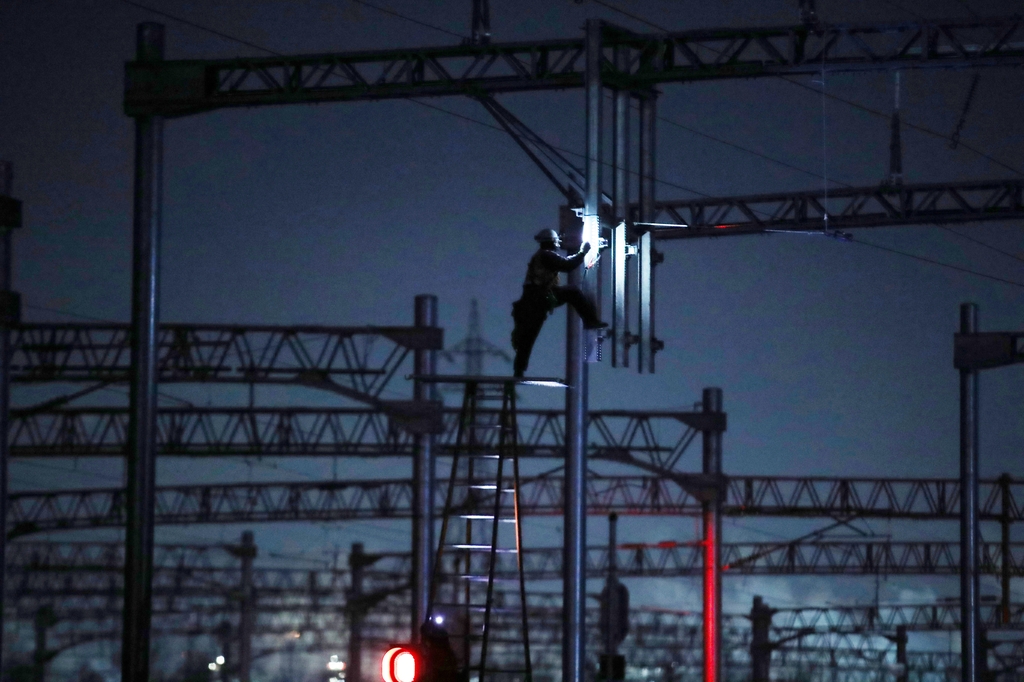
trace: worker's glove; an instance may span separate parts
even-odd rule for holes
[[[586,254],[592,249],[590,242],[586,242],[582,244],[581,249],[581,253]]]

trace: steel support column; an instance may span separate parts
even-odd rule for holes
[[[762,596],[754,596],[750,614],[751,630],[750,654],[751,660],[751,682],[770,682],[770,665],[772,650],[772,644],[770,638],[772,620],[774,612],[763,600]]]
[[[618,610],[620,606],[615,592],[618,583],[617,568],[617,514],[613,513],[608,516],[609,524],[608,549],[608,565],[606,582],[607,600],[607,626],[604,632],[605,639],[604,644],[604,653],[608,660],[609,679],[611,679],[611,659],[617,652],[618,643],[615,636],[615,629],[620,617]]]
[[[363,624],[365,616],[363,597],[363,579],[365,567],[368,563],[364,551],[363,543],[352,543],[348,561],[350,569],[350,586],[347,596],[347,610],[349,629],[348,649],[345,678],[347,682],[362,682],[362,656]]]
[[[4,307],[0,312],[0,529],[7,529],[7,504],[9,448],[10,373],[10,326],[18,322],[20,316],[18,296],[12,291],[12,230],[20,225],[20,216],[0,216],[0,295]],[[0,201],[6,199],[10,200],[13,193],[13,170],[10,162],[0,162]],[[6,531],[0,539],[0,614],[4,614]],[[0,670],[4,670],[3,645],[3,628],[0,626]],[[9,204],[15,206],[12,199]]]
[[[612,229],[611,249],[612,349],[612,367],[628,367],[628,352],[630,341],[627,281],[627,221],[629,217],[629,136],[630,92],[619,88],[614,95],[613,146],[613,203],[615,224]],[[623,48],[617,48],[615,57],[618,69],[626,69],[627,51]]]
[[[978,468],[978,369],[960,369],[960,574],[961,608],[961,682],[980,682],[978,675],[979,645],[979,602],[978,543],[979,533],[978,510],[979,497]],[[960,307],[960,334],[975,334],[978,330],[978,309],[976,304],[966,303]]]
[[[159,263],[162,189],[163,118],[156,116],[140,116],[135,119],[132,326],[132,353],[129,404],[130,408],[127,467],[127,509],[122,650],[122,682],[148,682],[149,672],[155,484],[156,348],[159,313]],[[164,52],[164,26],[156,23],[144,23],[137,26],[137,61],[142,62],[162,61]]]
[[[587,421],[588,371],[584,344],[587,340],[580,317],[567,305],[566,360],[566,468],[564,524],[562,682],[582,682],[585,644],[585,573],[586,539],[585,478],[586,468],[585,429]],[[584,225],[597,218],[599,197],[601,84],[600,67],[602,22],[588,18],[586,26],[586,194],[584,200]],[[582,267],[569,274],[569,284],[579,286],[583,283]],[[579,240],[567,239],[569,243],[582,242],[582,233]]]
[[[722,472],[722,431],[715,429],[707,429],[702,432],[703,446],[703,472],[708,480],[714,482],[714,492],[702,504],[703,546],[703,619],[704,633],[703,652],[704,682],[718,682],[721,678],[723,649],[721,626],[722,618],[721,605],[722,601],[721,584],[721,530],[722,490],[719,484]],[[722,413],[722,392],[720,388],[705,388],[703,392],[702,412],[718,414]]]
[[[46,667],[50,657],[47,642],[48,630],[57,623],[53,609],[49,606],[43,606],[36,612],[34,620],[34,640],[32,682],[45,682],[46,676]]]
[[[241,540],[241,544],[236,553],[241,558],[240,605],[240,616],[238,634],[239,638],[238,651],[238,682],[250,682],[251,678],[252,657],[252,641],[255,624],[255,598],[253,580],[253,562],[256,556],[257,552],[252,531],[244,531]]]
[[[471,24],[471,33],[470,44],[477,45],[484,45],[490,43],[491,32],[490,23],[489,0],[473,0]]]
[[[422,431],[416,434],[416,444],[413,465],[412,583],[413,587],[411,634],[411,641],[418,641],[420,625],[426,620],[430,590],[433,543],[433,491],[435,467],[432,434]],[[437,296],[424,294],[415,297],[415,327],[432,328],[437,326]],[[414,374],[418,376],[435,373],[436,351],[417,349],[414,358]],[[435,384],[415,380],[413,388],[415,401],[428,402],[434,398]]]
[[[894,639],[896,646],[896,661],[897,665],[896,682],[909,682],[909,671],[907,659],[907,650],[908,638],[906,625],[898,625]]]
[[[653,232],[650,227],[644,227],[637,239],[637,269],[639,309],[637,340],[638,353],[637,364],[639,373],[654,372],[654,355],[655,351],[653,310],[654,306],[654,268],[656,260]],[[651,91],[640,99],[640,222],[653,222],[656,213],[655,204],[655,134],[657,94]]]
[[[1001,496],[1001,513],[1000,520],[1001,530],[1000,561],[1001,597],[1000,620],[1004,625],[1009,623],[1011,618],[1011,579],[1012,567],[1011,542],[1011,519],[1012,497],[1010,486],[1012,479],[1009,474],[1005,473],[1000,476],[999,481]]]

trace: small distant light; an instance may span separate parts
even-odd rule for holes
[[[212,671],[216,671],[218,668],[218,664],[214,662],[212,662],[208,664],[208,669]]]
[[[433,621],[438,625],[439,625],[443,624],[444,620],[443,616],[441,615],[435,615]]]
[[[301,638],[301,632],[297,631],[292,631],[287,634],[287,637],[293,639],[297,639]]]
[[[220,655],[216,657],[215,661],[217,665],[224,665],[225,663],[225,657],[222,655]]]

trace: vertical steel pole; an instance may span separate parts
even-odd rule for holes
[[[346,678],[346,682],[362,682],[362,627],[364,618],[363,593],[363,576],[366,560],[362,543],[353,543],[348,559],[350,568],[351,583],[347,598],[347,609],[349,621],[349,634]]]
[[[567,305],[566,366],[567,389],[566,394],[566,463],[564,520],[562,682],[583,682],[583,666],[585,647],[585,546],[586,539],[585,478],[586,466],[585,433],[587,420],[588,370],[585,360],[586,337],[580,317]],[[584,217],[598,216],[601,91],[600,64],[602,23],[588,18],[586,26],[586,189]],[[578,286],[582,283],[581,267],[569,274],[569,283]],[[569,238],[570,243],[579,241]]]
[[[477,45],[489,44],[491,35],[490,26],[489,0],[473,0],[472,15],[471,43]]]
[[[607,657],[608,674],[607,679],[613,679],[612,668],[612,657],[617,653],[616,630],[619,621],[617,589],[618,585],[617,574],[617,514],[611,513],[608,518],[609,522],[608,551],[608,570],[606,583],[607,603],[607,627],[605,633],[604,652]]]
[[[0,224],[0,293],[8,304],[0,314],[0,530],[4,531],[0,536],[0,670],[4,670],[2,616],[4,609],[5,580],[4,576],[5,562],[9,447],[8,432],[9,428],[10,376],[10,327],[18,321],[17,299],[12,289],[12,229],[17,226],[10,220],[11,224]],[[10,162],[2,161],[0,165],[0,197],[9,198],[13,195],[13,170]]]
[[[1009,624],[1011,616],[1010,607],[1011,594],[1010,590],[1011,584],[1012,561],[1011,548],[1011,510],[1012,502],[1010,486],[1012,479],[1007,472],[1000,476],[999,481],[1001,493],[1001,514],[1000,518],[1001,528],[1001,614],[1000,619],[1003,625]]]
[[[637,266],[639,310],[638,333],[638,371],[654,373],[654,279],[655,249],[653,233],[648,226],[638,239]],[[652,222],[655,216],[655,134],[657,95],[651,92],[640,99],[640,222]]]
[[[46,665],[48,656],[47,647],[47,640],[48,630],[54,623],[53,610],[48,606],[43,606],[37,610],[34,620],[34,633],[35,637],[33,657],[33,672],[32,676],[33,682],[45,682],[46,672]]]
[[[722,501],[717,484],[722,474],[722,432],[717,429],[707,429],[702,432],[703,448],[703,473],[716,484],[716,490],[713,498],[702,503],[704,569],[703,574],[704,642],[703,653],[704,682],[718,682],[721,678],[722,659],[721,604],[721,577],[720,573],[721,551],[721,513]],[[720,388],[704,388],[702,412],[712,414],[722,413],[722,392]]]
[[[909,671],[907,659],[907,647],[908,639],[906,625],[898,625],[895,638],[896,648],[896,661],[898,668],[896,682],[909,682]]]
[[[413,576],[412,631],[411,635],[412,641],[418,641],[420,625],[426,620],[430,592],[433,540],[433,496],[434,471],[433,434],[419,431],[416,435],[416,447],[413,465],[413,526],[412,530]],[[419,328],[432,328],[437,326],[437,296],[424,294],[415,297],[415,326]],[[435,370],[436,351],[416,349],[414,359],[414,374],[419,375],[433,374]],[[435,388],[433,384],[415,380],[413,389],[415,402],[433,400]]]
[[[751,642],[750,646],[751,664],[751,682],[770,682],[770,665],[772,650],[770,636],[773,611],[763,600],[762,596],[754,596],[750,615],[751,625]]]
[[[629,132],[630,92],[620,88],[614,94],[614,149],[613,198],[615,223],[612,234],[612,276],[612,367],[628,367],[629,331],[627,279],[627,222],[629,218]],[[627,50],[616,48],[616,66],[621,72],[626,70]]]
[[[252,640],[255,623],[255,613],[253,575],[253,562],[258,550],[254,543],[254,534],[250,531],[243,531],[240,548],[238,553],[241,560],[241,595],[238,650],[239,654],[238,675],[239,682],[250,682],[251,676],[252,652]]]
[[[978,682],[979,638],[978,628],[979,600],[978,551],[977,543],[979,535],[978,518],[978,370],[960,369],[960,542],[961,636],[961,682]],[[978,329],[978,309],[976,304],[966,303],[960,307],[960,334],[975,334]]]
[[[122,648],[122,682],[148,682],[149,670],[155,487],[155,426],[157,367],[157,341],[159,310],[159,263],[162,193],[163,117],[146,115],[135,118],[134,216],[133,223],[133,275],[131,341],[132,345],[127,470],[127,509]],[[164,53],[164,26],[156,23],[142,23],[137,28],[137,62],[161,61]]]

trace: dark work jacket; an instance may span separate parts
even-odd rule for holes
[[[559,285],[559,273],[572,271],[581,265],[585,256],[582,252],[569,257],[563,257],[553,249],[541,247],[532,257],[529,262],[524,283],[524,295],[528,287],[535,287],[547,290]]]

